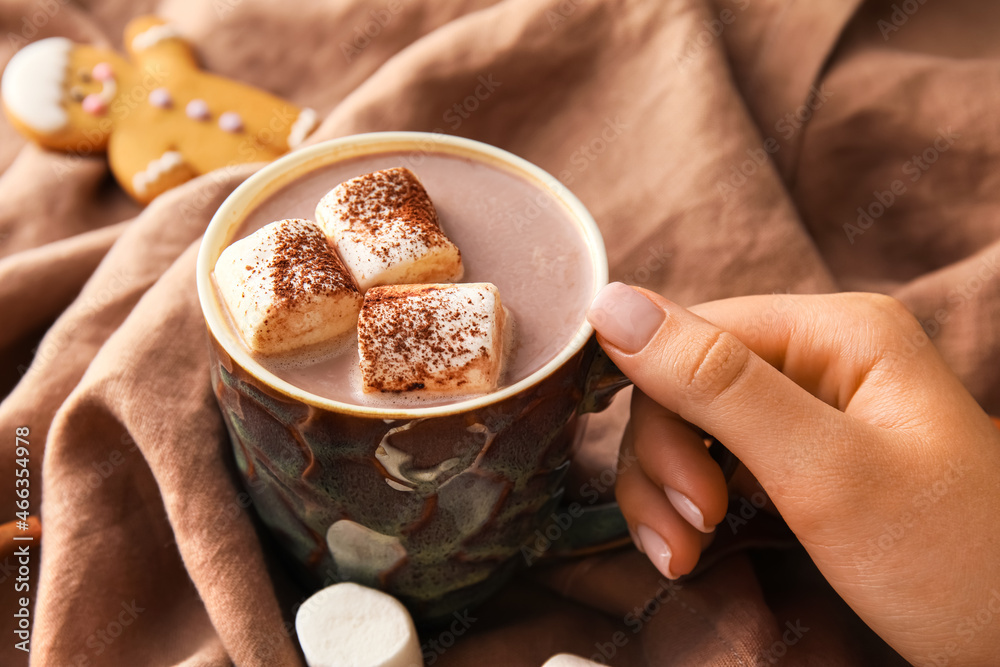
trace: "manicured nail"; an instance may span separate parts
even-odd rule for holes
[[[642,553],[644,553],[644,549],[641,541],[634,530],[629,525],[628,529],[632,540],[637,549]]]
[[[637,531],[638,537],[643,546],[642,551],[647,554],[654,566],[665,576],[669,579],[675,579],[678,577],[672,573],[670,569],[670,563],[672,555],[671,551],[666,543],[658,534],[648,527],[644,525],[639,525]]]
[[[665,318],[665,313],[641,293],[621,283],[615,282],[604,287],[593,300],[587,315],[589,321],[600,334],[610,342],[628,353],[638,352],[646,346]]]
[[[709,533],[712,529],[705,526],[704,516],[700,509],[685,495],[674,489],[664,485],[665,494],[672,505],[681,516],[696,529],[703,533]]]

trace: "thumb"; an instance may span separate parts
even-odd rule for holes
[[[594,300],[587,318],[597,331],[601,345],[622,372],[648,397],[719,439],[754,473],[762,484],[777,483],[789,491],[789,484],[811,485],[818,475],[839,475],[840,443],[856,442],[857,430],[872,427],[848,416],[808,392],[748,348],[739,338],[652,292],[613,283],[604,288]]]

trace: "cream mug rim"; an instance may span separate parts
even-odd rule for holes
[[[595,294],[608,282],[608,266],[604,242],[596,223],[586,207],[561,182],[539,167],[505,150],[474,140],[448,135],[419,132],[378,132],[353,135],[322,142],[296,150],[270,163],[244,181],[227,197],[213,216],[202,238],[196,265],[197,290],[201,309],[211,335],[235,363],[262,383],[302,403],[334,412],[379,419],[416,419],[464,413],[502,401],[536,385],[561,367],[584,347],[594,331],[585,318],[575,333],[551,360],[528,376],[495,392],[443,405],[415,408],[389,408],[365,406],[329,399],[306,391],[273,374],[256,361],[229,325],[211,279],[211,274],[217,259],[249,212],[281,188],[309,172],[337,162],[378,152],[408,152],[415,156],[430,153],[442,153],[469,158],[495,166],[526,179],[567,209],[574,223],[580,227],[592,261]]]

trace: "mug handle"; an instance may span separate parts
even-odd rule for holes
[[[600,346],[596,342],[596,336],[588,344],[592,345],[597,349],[591,359],[585,383],[585,393],[579,409],[580,414],[600,412],[607,408],[618,391],[630,385],[631,381],[621,372]]]
[[[579,508],[573,515],[574,521],[548,549],[543,559],[585,556],[631,544],[627,523],[616,501],[606,503]],[[579,410],[580,415],[599,412],[607,408],[618,391],[630,385],[631,381],[623,374],[593,338],[590,342],[596,349],[591,359],[585,382],[585,391]],[[718,463],[727,481],[731,478],[740,462],[719,441],[709,434],[702,432],[711,457]]]

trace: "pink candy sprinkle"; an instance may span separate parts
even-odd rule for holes
[[[150,91],[149,98],[149,103],[153,106],[166,109],[171,107],[173,102],[170,92],[164,88],[157,88]]]
[[[243,128],[243,123],[239,114],[234,112],[225,112],[219,116],[219,127],[225,131],[235,133],[241,131]]]
[[[102,62],[95,65],[92,70],[91,74],[93,78],[98,81],[106,81],[114,78],[114,74],[112,66],[106,62]]]
[[[107,110],[107,106],[103,98],[97,94],[89,94],[82,100],[82,107],[85,112],[96,116],[104,114]]]
[[[186,114],[189,118],[202,121],[207,120],[210,116],[210,111],[206,101],[199,99],[194,99],[189,102],[186,107]]]

